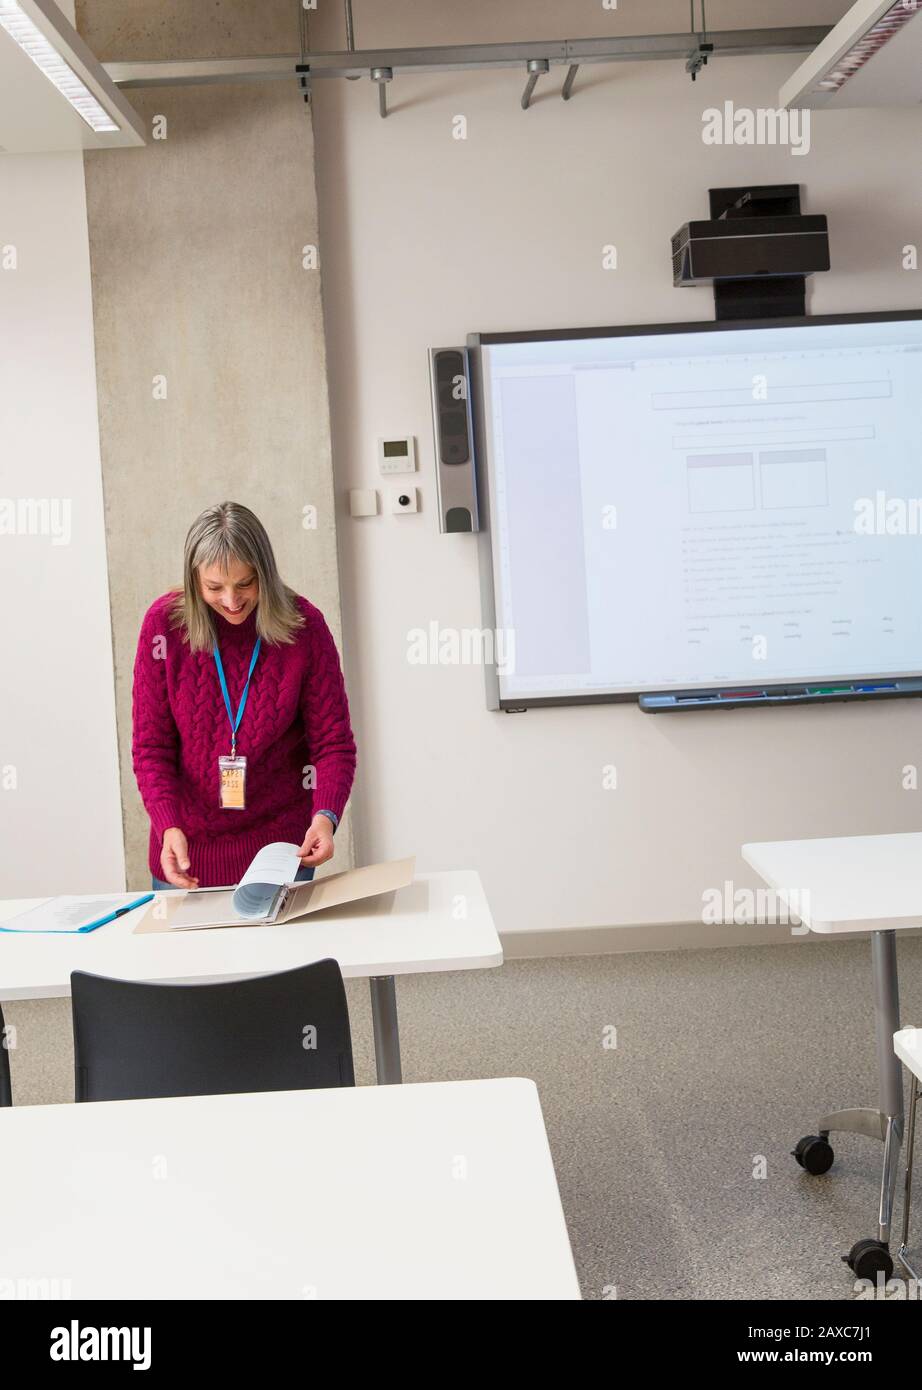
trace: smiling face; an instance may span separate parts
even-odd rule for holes
[[[204,602],[226,621],[234,625],[242,624],[257,605],[259,597],[258,577],[253,566],[231,558],[226,570],[217,564],[199,566],[198,574],[200,590]]]

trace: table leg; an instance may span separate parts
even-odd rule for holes
[[[900,1026],[898,977],[895,930],[874,932],[871,937],[878,1083],[878,1107],[838,1111],[825,1116],[819,1123],[819,1134],[825,1140],[832,1131],[858,1133],[883,1140],[884,1148],[878,1216],[878,1242],[885,1247],[889,1246],[897,1171],[904,1127],[903,1081],[901,1064],[893,1049],[893,1036]],[[847,1261],[857,1274],[857,1259],[863,1247],[875,1245],[874,1241],[863,1241],[855,1245]],[[872,1251],[871,1258],[877,1259],[877,1253]]]
[[[898,1159],[903,1135],[904,1111],[902,1065],[894,1050],[893,1037],[900,1026],[898,976],[895,931],[873,933],[871,942],[875,1004],[875,1022],[879,1083],[879,1103],[882,1117],[887,1121],[879,1216],[880,1241],[889,1242]]]
[[[922,1276],[909,1262],[907,1255],[909,1235],[914,1143],[917,1103],[920,1092],[919,1084],[915,1075],[910,1072],[910,1105],[907,1134],[903,1221],[901,1241],[898,1253],[899,1260],[910,1277],[918,1281]]]
[[[402,1079],[395,983],[394,976],[370,977],[373,1030],[378,1084],[400,1084]]]

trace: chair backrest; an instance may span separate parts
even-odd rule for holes
[[[2,1008],[0,1008],[0,1107],[7,1107],[12,1105],[12,1093],[8,1046],[8,1042]]]
[[[183,984],[132,982],[77,971],[71,974],[75,1062],[75,1100],[90,1101],[347,1086],[355,1084],[347,1002],[340,967],[335,960],[327,959],[276,974],[217,983]]]

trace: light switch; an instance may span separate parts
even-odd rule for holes
[[[378,508],[377,504],[378,500],[376,489],[352,489],[349,493],[350,516],[355,517],[377,516]]]

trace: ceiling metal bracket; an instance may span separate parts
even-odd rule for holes
[[[379,115],[383,118],[388,116],[386,86],[393,78],[393,68],[384,66],[372,68],[370,74],[372,81],[378,84]]]
[[[562,100],[567,101],[570,99],[576,75],[579,69],[579,63],[574,63],[569,66],[561,92]]]
[[[685,65],[685,70],[691,77],[691,81],[695,81],[699,72],[706,66],[709,58],[714,52],[715,46],[713,42],[708,41],[705,0],[699,0],[701,13],[701,23],[700,32],[696,32],[695,19],[695,5],[694,0],[690,0],[691,33],[697,40],[696,47],[689,53]]]
[[[521,106],[523,110],[528,110],[535,87],[540,76],[549,72],[549,62],[545,57],[535,59],[529,59],[526,65],[528,76],[521,100]]]

